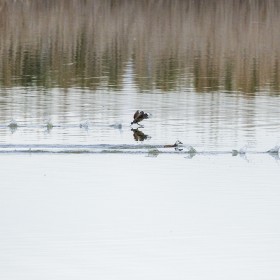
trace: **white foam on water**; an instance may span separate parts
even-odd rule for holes
[[[238,150],[233,150],[224,151],[215,150],[217,151],[207,150],[199,151],[191,145],[186,144],[174,147],[169,147],[167,148],[163,145],[135,144],[96,144],[92,145],[72,144],[62,145],[64,144],[14,144],[0,144],[0,153],[117,153],[138,154],[147,153],[152,154],[156,152],[156,154],[175,154],[208,155],[217,155],[228,154],[234,156],[241,155],[239,156],[244,156],[252,154],[265,154],[278,155],[279,148],[275,147],[267,151],[256,150],[247,151],[247,145]]]

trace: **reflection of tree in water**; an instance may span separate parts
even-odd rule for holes
[[[280,76],[278,61],[280,54],[280,38],[279,34],[280,14],[280,1],[238,1],[234,0],[222,1],[191,0],[181,1],[170,0],[164,1],[153,0],[147,1],[114,0],[76,1],[72,0],[50,1],[37,0],[39,1],[0,1],[0,24],[1,30],[0,53],[0,81],[2,86],[39,86],[45,88],[56,86],[60,88],[85,87],[95,90],[101,86],[113,90],[121,90],[124,86],[124,77],[128,70],[131,74],[136,87],[141,91],[160,90],[164,92],[181,89],[182,87],[191,88],[198,92],[204,92],[224,90],[248,93],[256,92],[262,87],[271,87],[272,91],[279,90]]]
[[[141,131],[138,129],[131,129],[132,132],[133,130],[133,136],[136,142],[137,141],[142,141],[146,140],[151,139],[151,136],[145,134]]]

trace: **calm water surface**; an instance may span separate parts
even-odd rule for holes
[[[0,278],[9,279],[132,279],[280,279],[280,250],[279,205],[279,155],[265,153],[280,143],[280,32],[280,1],[152,1],[50,1],[0,1],[0,156],[2,160],[0,198]],[[143,128],[130,127],[132,117],[137,108],[151,113],[151,119],[143,121]],[[166,144],[172,144],[178,139],[185,144],[182,151],[162,148]],[[247,147],[247,153],[232,156],[232,149],[238,150]],[[196,154],[187,154],[190,145],[196,150]]]
[[[280,215],[279,165],[272,157],[260,155],[251,156],[249,163],[241,157],[230,158],[226,155],[212,156],[196,156],[191,159],[176,155],[161,155],[157,158],[140,155],[116,154],[96,154],[44,155],[40,154],[18,155],[5,154],[0,157],[5,162],[0,171],[1,178],[0,199],[0,247],[0,274],[3,279],[77,279],[81,276],[85,279],[132,279],[210,279],[276,279],[280,274],[279,262],[280,238],[279,213]]]

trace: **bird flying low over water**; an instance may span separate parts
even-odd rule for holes
[[[177,140],[173,145],[164,145],[164,148],[174,147],[175,148],[183,144],[181,141]]]
[[[183,149],[182,145],[184,144],[180,141],[178,140],[172,145],[165,145],[162,147],[167,148],[175,148],[176,151],[182,151]]]
[[[138,124],[139,126],[139,122],[140,122],[145,119],[148,119],[149,117],[149,113],[144,113],[146,112],[142,111],[137,110],[135,113],[133,118],[135,119],[131,122],[131,126],[133,124]]]

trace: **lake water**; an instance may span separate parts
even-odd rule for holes
[[[279,203],[280,88],[279,58],[280,54],[280,3],[276,1],[138,1],[61,1],[0,1],[0,157],[2,161],[0,195],[0,278],[9,279],[172,279],[280,279],[280,248]],[[143,127],[129,126],[137,109],[150,112],[150,119],[142,121]],[[179,139],[183,144],[178,148],[163,146],[174,144]]]

